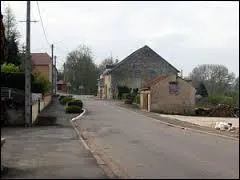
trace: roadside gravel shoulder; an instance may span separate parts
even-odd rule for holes
[[[133,104],[134,105],[124,104],[123,102],[119,101],[112,101],[115,105],[121,107],[121,108],[125,108],[148,117],[150,117],[165,123],[171,124],[175,126],[179,126],[185,128],[187,128],[195,130],[214,134],[228,137],[233,138],[239,139],[239,131],[229,132],[231,131],[220,131],[210,127],[202,126],[185,121],[180,120],[173,118],[164,117],[157,113],[143,111],[138,108],[137,105]]]

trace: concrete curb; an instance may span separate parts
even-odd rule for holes
[[[120,109],[130,111],[136,114],[144,116],[155,120],[156,121],[157,121],[163,124],[178,128],[188,130],[195,132],[201,133],[203,134],[207,134],[216,136],[221,137],[232,140],[237,141],[239,141],[239,138],[236,138],[223,135],[219,134],[212,133],[204,131],[198,130],[192,128],[188,128],[181,126],[176,125],[162,121],[158,119],[157,119],[141,114],[134,111],[132,111],[126,108],[122,107],[116,105],[116,107],[118,107]],[[165,118],[164,116],[163,118]],[[173,117],[172,119],[174,119]]]
[[[81,134],[80,133],[76,127],[77,126],[73,123],[77,120],[80,120],[82,116],[86,113],[86,111],[84,108],[83,111],[80,115],[76,117],[71,119],[70,122],[78,136],[80,141],[84,146],[84,147],[88,152],[92,154],[92,155],[95,159],[97,163],[107,176],[112,179],[117,179],[117,177],[110,168],[108,168],[103,160],[97,155],[92,151],[91,150],[84,139],[83,135]]]
[[[71,121],[73,122],[81,118],[86,112],[85,108],[84,110],[83,108],[83,112],[78,116],[74,118],[73,117]]]

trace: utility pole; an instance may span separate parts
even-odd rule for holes
[[[56,94],[56,89],[57,77],[56,64],[56,58],[58,57],[54,56],[54,94]]]
[[[54,79],[53,75],[54,73],[54,69],[53,65],[54,57],[53,52],[54,46],[52,43],[51,47],[52,53],[52,82],[51,95],[53,96],[54,83]]]
[[[32,109],[31,102],[32,104],[31,87],[31,68],[32,70],[31,63],[32,65],[31,61],[30,46],[30,1],[27,1],[27,14],[26,31],[26,52],[25,69],[25,125],[29,127],[32,123],[32,114],[31,107]]]

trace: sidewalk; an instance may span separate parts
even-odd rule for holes
[[[7,179],[15,179],[23,178],[30,179],[43,178],[70,179],[75,178],[79,179],[88,178],[86,179],[92,178],[103,179],[107,178],[102,169],[98,166],[96,161],[88,151],[84,147],[78,139],[76,134],[69,121],[69,120],[78,114],[65,114],[63,106],[59,104],[57,99],[55,98],[52,104],[41,112],[42,115],[49,115],[57,117],[57,125],[45,126],[36,126],[29,128],[1,128],[1,136],[6,138],[6,142],[2,148],[1,163],[5,168],[4,174],[3,172],[0,178]]]

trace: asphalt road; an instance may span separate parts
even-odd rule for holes
[[[78,97],[84,100],[84,106],[87,110],[87,112],[79,123],[82,133],[87,134],[89,146],[107,162],[111,160],[112,168],[121,175],[122,178],[186,178],[239,178],[239,142],[210,135],[193,132],[165,125],[152,118],[141,115],[129,110],[115,106],[113,102]]]

